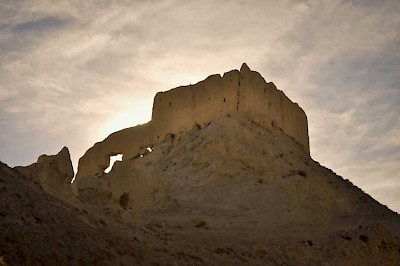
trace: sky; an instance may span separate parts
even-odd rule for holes
[[[311,152],[312,158],[350,181],[382,203],[400,213],[400,15],[400,1],[347,0],[306,1],[230,0],[197,1],[109,0],[0,0],[0,160],[11,166],[32,164],[42,154],[57,154],[64,145],[69,148],[75,169],[79,159],[87,149],[114,131],[150,121],[153,98],[158,91],[165,91],[181,85],[194,84],[212,74],[220,74],[240,67],[243,62],[263,76],[267,82],[271,81],[291,99],[304,109],[308,117]]]

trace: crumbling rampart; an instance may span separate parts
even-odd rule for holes
[[[71,180],[74,175],[74,173],[69,151],[67,147],[63,147],[61,151],[56,155],[42,155],[38,158],[37,162],[32,164],[28,166],[18,166],[13,168],[18,172],[34,182],[38,184],[46,191],[54,194],[58,196],[65,196],[69,197],[73,195],[71,189]]]
[[[290,101],[283,92],[278,90],[273,83],[266,83],[260,74],[249,69],[247,65],[243,64],[240,70],[233,70],[222,75],[212,75],[197,84],[187,86],[183,86],[164,92],[158,92],[154,98],[152,120],[145,124],[121,130],[110,135],[104,141],[96,143],[93,147],[89,149],[79,161],[77,179],[86,176],[101,175],[109,165],[110,156],[123,153],[124,159],[130,159],[138,155],[151,145],[163,142],[168,134],[175,134],[189,131],[196,127],[200,128],[206,125],[219,116],[241,112],[254,112],[263,114],[267,117],[286,134],[292,137],[302,145],[305,151],[309,153],[308,127],[307,118],[304,112],[297,104]]]

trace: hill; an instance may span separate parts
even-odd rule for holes
[[[81,174],[74,184],[76,198],[65,181],[72,169],[68,151],[65,147],[57,156],[41,156],[36,164],[27,167],[11,169],[4,164],[0,164],[0,256],[6,265],[30,264],[161,265],[400,265],[400,216],[375,200],[351,183],[313,160],[304,144],[305,129],[288,131],[299,133],[300,138],[286,132],[291,127],[271,118],[268,114],[248,109],[216,115],[209,121],[193,121],[193,126],[184,130],[172,131],[153,143],[133,143],[134,149],[127,147],[122,162],[116,162],[109,173],[103,173],[110,156],[122,151],[110,145],[123,138],[116,147],[129,144],[132,128],[115,133],[102,142],[95,144],[84,156],[80,163]],[[106,156],[106,162],[93,160]],[[136,133],[144,128],[133,129]]]

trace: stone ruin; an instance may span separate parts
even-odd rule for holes
[[[37,162],[32,164],[28,166],[18,166],[14,168],[16,171],[25,176],[30,180],[38,184],[46,191],[51,193],[56,196],[66,196],[68,197],[73,196],[71,188],[71,181],[74,176],[74,173],[69,151],[67,147],[63,147],[59,153],[55,155],[43,155],[39,156]]]
[[[279,128],[282,132],[291,137],[299,143],[305,152],[309,154],[308,126],[306,114],[297,104],[292,102],[282,91],[278,90],[272,82],[267,83],[258,72],[253,71],[244,63],[240,70],[233,70],[226,73],[222,76],[218,74],[212,75],[194,85],[183,86],[164,92],[157,93],[154,99],[151,121],[145,124],[120,130],[111,134],[107,138],[91,147],[79,160],[76,182],[71,186],[70,182],[73,176],[73,171],[68,149],[64,147],[59,154],[52,156],[43,155],[39,157],[37,162],[29,166],[14,168],[19,172],[39,184],[47,191],[59,194],[81,196],[80,191],[89,189],[97,190],[99,178],[105,175],[105,169],[110,166],[110,157],[123,154],[123,161],[141,157],[152,151],[154,146],[183,133],[203,128],[219,117],[240,113],[258,119],[262,117],[263,126]]]
[[[277,127],[283,132],[301,144],[305,151],[309,153],[308,125],[306,114],[298,104],[293,102],[271,82],[267,83],[259,73],[251,70],[245,63],[241,67],[240,71],[236,70],[229,71],[222,76],[218,74],[212,75],[194,85],[183,86],[164,92],[157,93],[154,99],[151,121],[145,124],[120,130],[110,135],[102,141],[97,143],[92,147],[80,158],[76,178],[79,187],[79,181],[87,177],[101,176],[110,163],[110,156],[123,154],[123,160],[128,160],[143,155],[154,145],[165,141],[166,137],[190,131],[196,128],[200,129],[215,119],[224,115],[239,113],[259,113],[270,119],[270,124]]]
[[[76,257],[81,261],[94,262],[108,257],[111,264],[127,258],[131,264],[137,258],[136,264],[148,264],[152,258],[162,258],[170,262],[180,261],[184,264],[236,264],[239,260],[248,264],[268,264],[312,265],[320,263],[340,265],[399,265],[399,216],[377,202],[351,183],[311,159],[309,155],[308,127],[305,113],[297,104],[292,102],[271,83],[266,83],[259,73],[252,71],[244,63],[240,70],[233,70],[222,75],[213,75],[196,84],[158,93],[154,99],[152,120],[145,124],[115,132],[88,150],[80,160],[73,195],[70,186],[73,170],[68,149],[64,147],[57,155],[39,157],[36,163],[25,167],[14,167],[18,172],[54,196],[61,197],[79,196],[80,202],[97,203],[103,206],[104,217],[100,208],[77,207],[75,203],[69,207],[70,200],[57,202],[51,197],[39,197],[30,184],[25,184],[20,177],[0,163],[2,191],[5,195],[0,215],[3,220],[3,251],[0,255],[0,266],[3,254],[8,261],[21,261],[33,258],[64,261]],[[108,174],[104,172],[110,163],[110,156],[123,154],[123,162],[117,164]],[[37,244],[37,235],[46,240],[44,249],[42,243]],[[233,235],[235,240],[234,248],[220,248],[232,243]],[[184,256],[183,251],[200,256]],[[49,249],[58,256],[49,257]]]

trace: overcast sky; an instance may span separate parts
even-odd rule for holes
[[[56,154],[64,145],[70,149],[74,166],[87,149],[116,130],[146,122],[150,119],[153,98],[156,92],[200,81],[209,75],[239,68],[244,61],[254,70],[258,71],[267,81],[271,81],[293,101],[298,102],[308,115],[312,158],[351,181],[378,200],[400,213],[400,1],[371,0],[281,1],[252,0],[222,1],[149,1],[13,0],[0,0],[0,160],[12,166],[32,164],[40,154]]]

